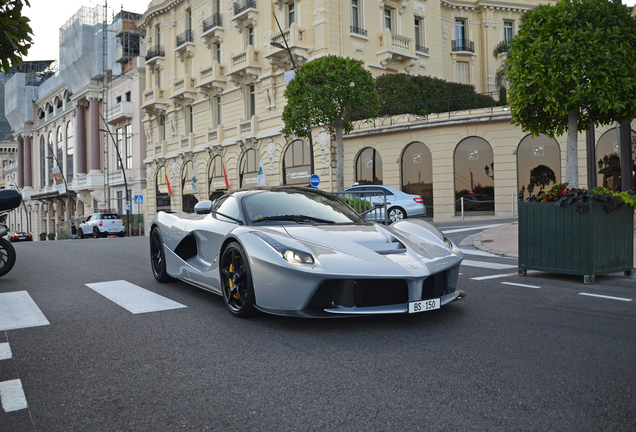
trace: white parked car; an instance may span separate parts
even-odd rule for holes
[[[419,195],[408,194],[389,186],[381,185],[355,185],[344,190],[354,198],[356,191],[366,198],[368,198],[368,193],[379,192],[386,194],[386,205],[388,209],[388,219],[392,222],[396,222],[402,219],[424,217],[426,216],[426,209],[422,199]],[[371,213],[365,218],[368,220],[374,220],[378,218],[375,213]],[[379,214],[379,219],[384,220],[384,212]],[[344,197],[350,197],[348,194]]]
[[[95,238],[106,237],[109,235],[117,235],[122,238],[125,234],[125,223],[116,213],[94,213],[89,216],[86,221],[79,225],[78,230],[78,235],[80,239],[91,235]]]

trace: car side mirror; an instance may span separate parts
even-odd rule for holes
[[[213,206],[213,202],[209,200],[205,200],[199,202],[195,205],[194,210],[196,214],[210,214]]]
[[[383,207],[385,204],[384,199],[380,197],[376,196],[375,196],[371,198],[371,203],[374,208]]]

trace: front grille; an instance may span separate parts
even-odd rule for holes
[[[438,298],[444,295],[449,293],[448,289],[449,283],[449,271],[445,271],[430,276],[423,281],[422,298],[423,300],[427,299]]]
[[[408,286],[405,280],[369,279],[356,279],[354,280],[333,280],[325,281],[319,288],[310,303],[309,307],[320,309],[335,307],[344,307],[348,308],[357,307],[363,307],[382,306],[407,303],[409,298],[408,295]]]

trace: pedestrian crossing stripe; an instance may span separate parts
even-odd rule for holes
[[[167,310],[182,308],[186,308],[186,306],[150,291],[123,280],[86,284],[86,286],[132,313],[135,314]]]
[[[50,325],[50,323],[36,304],[27,291],[17,291],[15,292],[0,293],[0,331],[10,330],[40,326]]]

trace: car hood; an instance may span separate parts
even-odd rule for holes
[[[365,262],[371,268],[388,270],[395,265],[408,270],[427,268],[432,273],[439,270],[459,263],[462,259],[450,251],[439,237],[428,232],[424,231],[429,236],[422,236],[406,235],[397,230],[377,224],[363,225],[331,226],[313,226],[309,225],[285,226],[284,229],[290,237],[300,242],[313,251],[317,259],[327,266],[331,263],[340,265],[347,262],[356,261],[358,266],[360,262]],[[379,263],[389,267],[378,266]]]

